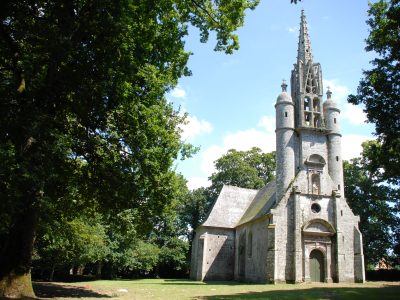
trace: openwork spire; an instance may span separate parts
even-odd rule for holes
[[[298,54],[298,60],[302,61],[305,65],[308,61],[313,61],[311,46],[310,39],[309,39],[307,23],[306,18],[304,14],[304,10],[302,10],[301,13],[300,31],[299,35]]]

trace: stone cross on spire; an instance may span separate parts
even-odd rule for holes
[[[287,90],[287,86],[285,78],[284,80],[283,78],[281,86],[282,90],[282,92],[286,92]]]
[[[301,61],[305,64],[309,61],[312,61],[313,59],[312,55],[310,39],[309,39],[307,23],[306,18],[304,14],[304,10],[302,10],[301,13],[300,31],[299,36],[298,52],[297,59]]]

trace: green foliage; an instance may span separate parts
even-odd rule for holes
[[[251,150],[245,151],[230,150],[223,156],[216,161],[215,165],[217,172],[213,173],[209,179],[213,182],[209,190],[211,199],[216,199],[223,185],[223,184],[236,186],[244,188],[259,189],[274,178],[275,166],[275,153],[262,153],[260,148],[254,147]]]
[[[386,182],[383,175],[384,171],[371,158],[371,149],[375,149],[378,144],[375,140],[363,143],[363,153],[362,157],[353,159],[350,162],[344,161],[344,171],[345,193],[348,203],[355,214],[360,216],[360,229],[363,235],[364,251],[367,265],[376,265],[379,260],[384,257],[388,259],[398,241],[398,226],[400,219],[399,214],[398,203],[400,199],[399,189],[396,187]]]
[[[188,25],[192,24],[200,29],[202,41],[207,41],[209,31],[216,31],[216,49],[230,53],[239,47],[235,31],[243,22],[246,8],[254,9],[258,0],[219,1],[203,0],[190,1],[178,0],[108,0],[99,2],[86,0],[60,1],[49,0],[39,1],[3,1],[0,13],[0,160],[0,253],[0,279],[12,272],[27,273],[37,224],[52,224],[52,219],[65,221],[74,233],[86,240],[94,225],[83,226],[80,232],[77,219],[83,214],[102,213],[106,221],[121,218],[126,211],[136,233],[134,239],[149,233],[160,215],[168,208],[176,188],[172,163],[178,157],[191,156],[193,147],[181,143],[179,126],[185,119],[166,101],[164,94],[175,86],[179,77],[191,74],[186,66],[190,53],[184,50],[184,41]],[[111,249],[133,244],[121,237],[111,241]],[[59,241],[45,245],[65,248],[62,235]],[[145,253],[150,247],[142,245],[138,248]],[[90,251],[86,260],[99,255]],[[100,240],[90,240],[88,245],[95,245]],[[146,268],[153,263],[145,262]]]
[[[189,192],[185,201],[181,207],[180,214],[181,227],[186,229],[186,236],[191,246],[192,241],[197,227],[204,222],[211,208],[218,196],[224,184],[237,186],[244,188],[258,189],[262,187],[267,183],[274,179],[275,165],[275,153],[262,153],[261,149],[255,147],[247,151],[239,151],[232,149],[216,161],[215,165],[217,172],[213,173],[209,179],[213,182],[209,188],[200,188]]]
[[[348,102],[355,104],[364,104],[368,120],[376,125],[376,133],[379,139],[382,143],[380,149],[376,152],[374,157],[377,161],[385,170],[385,178],[395,184],[400,184],[400,98],[400,37],[399,33],[400,19],[400,1],[396,0],[381,0],[374,3],[370,4],[368,24],[370,28],[370,32],[369,36],[366,40],[367,45],[365,50],[374,52],[378,57],[371,61],[372,69],[363,72],[364,76],[361,80],[356,95],[349,95]]]
[[[160,250],[156,245],[150,243],[142,242],[144,241],[139,241],[135,248],[130,250],[131,253],[127,253],[130,258],[130,264],[125,267],[131,270],[135,269],[150,272],[156,265],[158,263]]]
[[[187,228],[186,236],[190,244],[190,246],[194,236],[194,231],[198,226],[204,222],[208,212],[211,208],[212,202],[209,197],[208,192],[205,188],[201,188],[188,192],[186,200],[182,206],[180,212],[180,220],[182,224],[181,226]]]
[[[189,251],[188,253],[189,245],[188,241],[177,237],[170,237],[164,244],[160,249],[160,254],[159,267],[163,272],[163,277],[171,277],[171,270],[177,271],[186,270],[188,267],[188,259]]]

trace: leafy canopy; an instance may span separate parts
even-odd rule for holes
[[[400,183],[400,81],[400,37],[399,33],[400,21],[400,0],[381,0],[371,4],[370,3],[368,24],[370,28],[370,32],[369,36],[366,40],[366,50],[374,53],[378,56],[371,61],[372,68],[363,72],[364,76],[360,81],[356,95],[349,95],[348,102],[355,104],[362,104],[366,107],[364,110],[367,114],[368,121],[375,124],[376,128],[376,133],[381,143],[380,147],[376,146],[375,152],[380,155],[375,157],[384,168],[386,178],[392,182]]]
[[[210,176],[212,184],[209,189],[212,198],[215,200],[224,184],[245,188],[255,189],[259,189],[274,178],[275,166],[275,153],[262,153],[261,148],[254,147],[247,151],[238,151],[234,149],[229,150],[229,151],[215,162],[215,167],[217,171]]]
[[[81,0],[22,0],[18,1],[3,1],[0,13],[0,199],[0,296],[4,295],[2,282],[11,282],[3,279],[16,272],[21,275],[29,273],[34,238],[38,224],[53,218],[71,222],[81,213],[108,212],[112,217],[129,210],[132,222],[143,232],[150,232],[155,220],[168,206],[176,189],[172,164],[179,154],[191,155],[190,146],[181,143],[179,126],[185,118],[166,101],[164,94],[176,85],[178,78],[191,74],[186,66],[190,53],[184,50],[184,40],[190,24],[200,29],[202,41],[207,41],[209,31],[216,32],[216,50],[231,53],[239,47],[235,30],[243,24],[246,9],[257,6],[258,0],[217,1],[205,0],[107,0],[103,1]]]
[[[383,175],[384,171],[375,162],[372,156],[374,148],[378,142],[374,141],[363,142],[363,151],[361,157],[352,159],[350,162],[344,161],[344,172],[345,192],[348,203],[355,214],[360,216],[360,229],[363,235],[364,252],[368,266],[375,266],[382,257],[390,261],[393,252],[399,243],[400,232],[399,229],[400,219],[399,215],[400,189],[397,187],[387,183]]]

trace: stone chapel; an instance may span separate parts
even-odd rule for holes
[[[302,10],[296,63],[292,71],[290,83],[291,91],[289,95],[285,82],[282,83],[282,92],[277,98],[275,106],[276,112],[276,180],[269,183],[260,190],[245,189],[232,186],[224,186],[205,222],[196,229],[196,234],[192,245],[191,268],[191,278],[195,280],[237,280],[272,283],[283,282],[365,282],[362,237],[358,227],[359,217],[354,215],[344,198],[343,170],[341,152],[340,111],[331,96],[331,91],[327,90],[327,99],[323,101],[322,71],[319,62],[314,64],[305,16]]]

